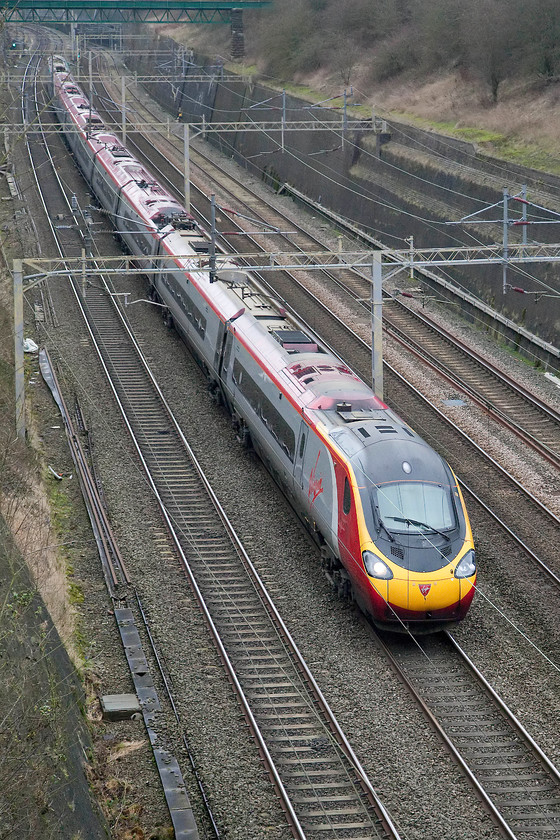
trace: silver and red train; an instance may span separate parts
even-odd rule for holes
[[[473,599],[476,577],[475,555],[470,525],[460,487],[449,465],[338,358],[330,353],[232,260],[213,275],[194,271],[192,258],[209,249],[209,237],[146,168],[107,129],[71,75],[63,57],[51,58],[52,100],[69,146],[103,209],[111,214],[128,249],[135,255],[163,257],[167,273],[161,273],[162,261],[147,268],[153,298],[164,304],[168,323],[173,323],[206,373],[213,394],[227,407],[240,440],[253,446],[321,547],[325,571],[340,592],[353,597],[378,626],[398,631],[431,632],[463,619]]]

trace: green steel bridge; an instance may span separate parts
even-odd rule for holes
[[[152,23],[177,22],[204,23],[230,23],[232,18],[232,10],[236,12],[260,8],[270,4],[273,0],[200,0],[3,0],[2,5],[2,15],[6,22],[33,23],[115,23],[137,22]]]

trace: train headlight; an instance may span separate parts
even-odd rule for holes
[[[368,551],[364,551],[362,554],[364,565],[367,572],[370,576],[380,579],[388,580],[393,578],[393,573],[387,564],[372,552]]]
[[[458,564],[454,574],[456,578],[462,578],[471,577],[476,572],[475,553],[471,548],[465,555]]]

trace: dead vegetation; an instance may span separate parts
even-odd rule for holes
[[[249,72],[274,85],[300,84],[303,95],[323,99],[340,94],[343,88],[352,88],[352,100],[389,119],[409,121],[444,134],[471,139],[484,151],[522,165],[551,172],[560,171],[560,10],[556,0],[537,0],[530,6],[505,0],[481,0],[467,5],[456,0],[425,0],[421,3],[372,0],[283,0],[260,12],[245,13],[245,66],[228,64],[234,70]],[[166,25],[155,28],[203,55],[228,57],[231,41],[229,26]]]

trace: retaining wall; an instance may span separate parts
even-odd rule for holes
[[[513,193],[521,191],[521,184],[544,185],[547,190],[560,192],[560,178],[506,164],[478,154],[472,144],[391,122],[391,137],[377,157],[375,137],[368,131],[340,134],[342,112],[309,106],[308,101],[286,94],[286,120],[291,121],[315,119],[325,125],[325,131],[285,131],[283,151],[280,132],[244,131],[206,135],[209,142],[274,188],[287,181],[318,202],[349,219],[390,247],[402,248],[411,235],[416,247],[440,247],[502,241],[501,207],[496,207],[488,217],[499,220],[495,226],[460,227],[447,224],[503,199],[494,179],[499,165],[504,170],[504,185]],[[245,78],[223,80],[221,66],[195,54],[193,65],[186,65],[183,83],[152,85],[151,92],[174,116],[192,122],[264,121],[282,123],[281,92]],[[557,344],[560,331],[560,298],[502,293],[502,266],[454,267],[441,273],[547,342]],[[552,287],[560,297],[560,266],[551,264],[523,267]],[[545,291],[535,280],[509,267],[507,281],[514,286]],[[560,227],[544,226],[538,229],[539,241],[560,241]],[[140,73],[154,72],[139,59],[131,66]],[[209,73],[207,81],[189,81],[189,77],[205,71]],[[166,39],[158,39],[161,49],[168,54],[171,48]]]

